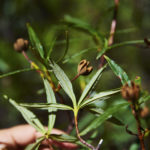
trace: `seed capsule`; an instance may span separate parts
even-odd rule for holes
[[[130,86],[127,84],[126,84],[122,87],[121,92],[123,98],[129,101],[134,101],[138,100],[140,92],[140,87],[133,82],[131,82],[131,86]]]
[[[28,40],[22,39],[24,38],[19,38],[19,40],[18,38],[14,44],[14,47],[15,51],[19,52],[26,51],[28,48],[29,44]]]
[[[78,68],[77,71],[79,75],[88,75],[92,72],[93,68],[92,66],[89,66],[89,61],[85,60],[84,60],[80,61],[80,63],[78,64]]]

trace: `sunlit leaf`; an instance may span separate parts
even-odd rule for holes
[[[32,27],[31,27],[29,23],[28,22],[27,26],[29,37],[32,45],[39,53],[42,59],[43,57],[44,59],[44,51],[43,47],[38,38],[35,32]]]
[[[106,67],[106,64],[105,66],[98,70],[94,76],[92,78],[85,88],[79,100],[78,105],[79,107],[81,103],[86,97],[89,93],[94,87],[98,81],[101,76],[101,75],[103,71]]]
[[[45,133],[45,129],[41,122],[39,120],[34,113],[29,110],[26,108],[22,106],[21,106],[13,100],[11,99],[9,99],[9,101],[22,115],[27,122],[31,125],[38,131],[42,133]]]
[[[47,97],[47,102],[50,103],[54,103],[55,105],[56,101],[55,94],[54,93],[49,82],[48,83],[47,79],[42,80],[44,81],[45,88]],[[55,123],[56,116],[57,115],[52,112],[56,112],[56,108],[50,107],[48,107],[48,113],[49,111],[48,120],[48,133],[49,135]]]
[[[97,94],[93,95],[95,96],[91,98],[84,101],[80,104],[80,108],[82,108],[98,100],[104,100],[110,98],[107,96],[109,96],[116,93],[120,92],[120,89],[115,89],[113,90],[101,92]]]
[[[59,82],[61,86],[67,94],[71,99],[73,103],[74,106],[76,106],[76,99],[74,94],[72,85],[69,79],[62,69],[54,62],[50,62],[52,63],[50,64],[53,70],[55,75],[59,81]]]
[[[90,131],[95,129],[103,123],[103,122],[111,117],[113,113],[115,113],[119,111],[121,111],[122,108],[129,105],[129,103],[123,103],[121,104],[117,104],[119,105],[112,106],[106,110],[105,111],[103,114],[98,117],[87,126],[87,127],[79,134],[83,136],[84,135]]]
[[[105,58],[107,61],[112,70],[115,74],[115,75],[119,77],[123,85],[127,83],[130,85],[131,85],[131,81],[129,79],[127,74],[126,73],[121,67],[108,57],[106,55]]]
[[[49,107],[54,108],[56,108],[60,110],[73,110],[73,108],[67,105],[56,103],[20,103],[19,105],[21,106],[34,108],[45,109],[49,109]]]

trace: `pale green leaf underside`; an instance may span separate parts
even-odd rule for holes
[[[55,75],[59,81],[59,82],[61,86],[67,94],[71,99],[73,103],[74,106],[76,106],[76,99],[74,94],[72,85],[69,79],[62,69],[54,62],[54,64],[52,61],[51,66],[53,70]]]
[[[27,122],[31,125],[38,131],[42,133],[45,133],[45,129],[41,122],[39,120],[36,116],[36,115],[26,108],[22,106],[21,106],[13,100],[11,99],[9,99],[9,101],[22,115]]]
[[[113,90],[101,92],[99,94],[93,95],[95,96],[91,98],[84,101],[80,104],[80,109],[82,107],[83,109],[83,107],[88,105],[98,100],[104,100],[110,98],[107,96],[109,96],[116,93],[120,92],[120,89],[115,89]]]
[[[20,103],[19,105],[21,106],[35,108],[45,109],[49,109],[49,107],[54,108],[56,108],[60,110],[73,110],[73,108],[67,105],[56,103]]]
[[[50,84],[47,80],[47,79],[42,80],[44,81],[45,88],[47,97],[47,103],[54,103],[55,105],[56,101],[55,94],[54,95],[53,89],[52,89]],[[56,108],[50,107],[48,109],[49,114],[48,117],[48,133],[49,135],[51,131],[54,126],[56,117],[56,114],[55,113],[51,113],[51,112],[55,112],[56,110]]]
[[[94,87],[98,81],[101,76],[101,75],[103,71],[106,67],[106,64],[105,66],[98,70],[94,76],[92,78],[85,88],[79,100],[78,105],[79,107],[81,103],[86,97],[89,93]]]

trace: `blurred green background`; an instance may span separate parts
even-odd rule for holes
[[[28,35],[26,25],[27,21],[31,24],[46,49],[50,47],[52,41],[55,37],[57,39],[52,54],[54,60],[59,59],[63,54],[65,47],[65,31],[68,30],[70,41],[68,55],[64,58],[67,58],[79,52],[84,49],[95,47],[95,45],[91,37],[83,32],[77,31],[62,24],[64,16],[67,15],[80,19],[90,24],[101,33],[107,37],[108,37],[111,23],[113,15],[114,1],[112,0],[48,0],[1,0],[0,3],[0,74],[2,74],[16,70],[31,67],[29,65],[21,54],[17,53],[13,50],[13,44],[17,38],[22,37],[28,39]],[[119,6],[117,26],[114,43],[126,41],[143,39],[150,36],[150,0],[121,0]],[[106,53],[108,55],[124,68],[131,78],[132,80],[137,76],[141,76],[143,89],[150,91],[150,67],[149,63],[150,51],[149,53],[150,48],[146,48],[145,45],[140,46],[136,45],[134,46],[126,46],[113,49]],[[45,94],[38,94],[39,90],[43,89],[43,84],[41,79],[37,73],[33,71],[22,73],[0,79],[0,95],[5,94],[19,102],[45,102]],[[125,150],[129,149],[132,143],[137,143],[136,138],[133,137],[125,132],[125,128],[117,126],[107,122],[102,126],[100,128],[100,133],[104,140],[103,148],[106,149]],[[0,98],[0,114],[1,118],[0,123],[0,128],[6,128],[18,124],[25,123],[21,115],[4,99]],[[77,65],[81,59],[86,59],[91,61],[91,63],[94,67],[94,72],[96,71],[97,61],[96,62],[97,51],[93,49],[85,53],[72,59],[65,64],[59,63],[71,79],[76,75]],[[108,69],[104,74],[97,87],[97,91],[106,90],[113,88],[120,87],[121,85],[119,80],[114,76],[112,72]],[[130,125],[131,129],[135,130],[134,127],[134,119],[132,118],[130,110],[125,109],[118,117],[122,117],[122,120]],[[82,87],[80,83],[83,79],[87,83],[92,75],[86,77],[82,77],[73,83],[75,93],[76,93],[79,98]],[[56,122],[56,127],[65,129],[68,123],[65,119],[66,115],[67,114],[63,113],[64,117],[58,119],[62,112],[58,112],[58,118]],[[37,111],[38,115],[42,121],[46,124],[47,116],[46,112]],[[119,99],[117,96],[115,101],[111,101],[111,103],[117,103]],[[29,57],[34,59],[30,51],[28,52]],[[132,146],[132,150],[136,149],[136,144]]]

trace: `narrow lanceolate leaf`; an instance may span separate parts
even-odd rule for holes
[[[72,85],[69,79],[62,69],[54,62],[51,62],[51,66],[53,70],[55,75],[59,81],[59,82],[61,86],[67,94],[71,99],[73,103],[74,106],[76,106],[76,99],[74,94]]]
[[[103,123],[103,122],[111,117],[113,113],[115,113],[119,111],[124,107],[129,105],[129,103],[124,103],[120,104],[113,106],[106,110],[103,114],[98,117],[87,126],[87,127],[79,134],[83,136],[84,135],[90,131],[95,129]]]
[[[79,100],[78,105],[78,107],[81,103],[86,97],[89,93],[94,87],[98,81],[101,76],[101,75],[103,71],[106,67],[106,64],[105,66],[98,70],[94,76],[92,78],[85,88]]]
[[[104,110],[100,108],[95,107],[97,108],[91,108],[93,107],[90,108],[89,106],[88,111],[89,111],[97,116],[102,115],[104,112]],[[108,121],[114,124],[119,126],[123,126],[124,125],[122,121],[117,118],[113,116],[111,118],[106,121]]]
[[[10,72],[3,74],[0,75],[0,78],[2,78],[6,77],[20,73],[34,70],[35,69],[29,68],[24,68],[26,69],[22,69]]]
[[[76,137],[65,134],[59,134],[61,135],[55,134],[51,134],[50,137],[50,139],[57,141],[64,142],[73,142],[77,141],[77,138]]]
[[[108,99],[110,95],[120,92],[120,89],[116,89],[114,90],[106,91],[98,93],[99,94],[93,95],[95,96],[91,98],[84,101],[80,104],[80,108],[82,108],[98,100],[103,100]]]
[[[139,104],[145,103],[146,101],[150,100],[150,94],[146,93],[142,95],[139,100],[138,99]]]
[[[37,108],[42,109],[49,109],[49,107],[61,110],[73,110],[73,108],[67,105],[56,103],[21,103],[18,105],[25,107]]]
[[[104,39],[104,46],[103,47],[98,54],[96,58],[97,59],[98,59],[105,53],[108,48],[108,40],[106,39]]]
[[[50,103],[54,103],[55,105],[56,101],[55,94],[54,93],[49,82],[48,83],[47,79],[44,79],[44,83],[47,97],[47,102]],[[55,123],[56,115],[54,112],[56,112],[56,108],[48,107],[48,113],[49,111],[48,120],[48,133],[49,135]]]
[[[127,74],[126,73],[121,67],[108,57],[106,55],[105,58],[107,61],[112,70],[115,74],[115,75],[119,77],[123,85],[127,83],[130,85],[131,85],[130,81],[131,82],[129,79]]]
[[[27,24],[27,27],[30,40],[32,45],[39,53],[42,59],[43,57],[44,59],[44,52],[43,47],[38,38],[32,27],[31,28],[30,24]]]
[[[39,150],[39,147],[41,143],[45,138],[46,137],[42,137],[38,139],[37,139],[35,143],[29,145],[24,149],[27,150]]]
[[[45,129],[41,122],[39,120],[36,116],[36,115],[26,108],[22,106],[21,106],[13,100],[11,99],[9,99],[9,101],[22,115],[27,122],[35,128],[35,129],[43,134],[45,133]]]
[[[92,27],[90,26],[91,25],[77,18],[74,18],[70,16],[66,15],[64,18],[64,22],[72,27],[80,30],[91,35],[96,38],[96,39],[100,41],[103,40],[104,36],[103,38],[103,35],[98,32]]]

